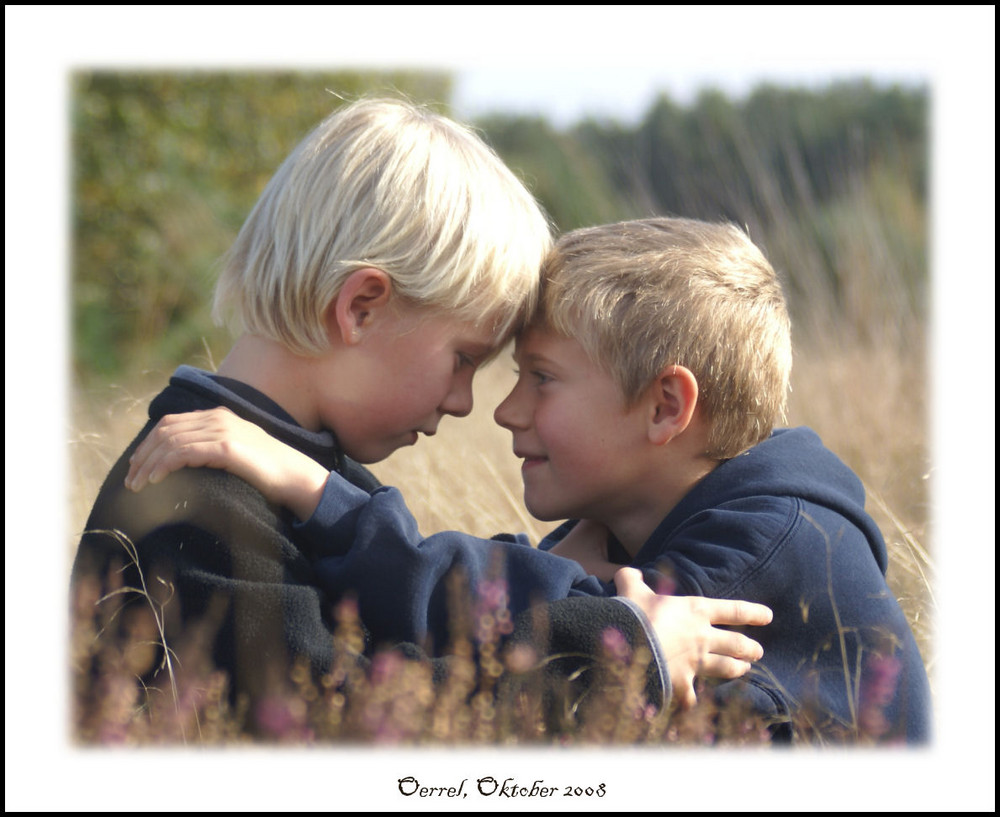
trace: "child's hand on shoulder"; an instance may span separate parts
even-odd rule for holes
[[[720,629],[715,625],[760,626],[770,623],[773,613],[768,607],[751,602],[690,596],[667,596],[654,593],[643,580],[641,572],[633,568],[621,568],[614,577],[618,593],[636,603],[644,612],[655,630],[668,665],[674,699],[683,707],[692,707],[697,700],[693,682],[696,676],[730,679],[739,678],[749,670],[752,662],[760,659],[764,653],[759,643],[739,633]]]
[[[314,460],[270,436],[260,427],[241,418],[225,407],[164,416],[140,444],[130,459],[130,468],[125,480],[125,487],[137,493],[147,485],[158,483],[171,473],[185,467],[197,468],[205,467],[225,470],[247,481],[272,502],[288,508],[301,519],[308,519],[316,508],[329,473]]]

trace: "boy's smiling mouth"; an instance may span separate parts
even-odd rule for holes
[[[542,464],[547,461],[548,458],[542,455],[529,454],[516,451],[514,455],[523,460],[522,469],[527,469]]]

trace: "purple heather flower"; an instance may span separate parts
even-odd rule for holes
[[[372,660],[371,669],[371,681],[373,686],[378,686],[388,682],[398,675],[404,664],[404,658],[396,651],[384,651],[376,654]]]
[[[303,703],[299,701],[290,701],[279,696],[272,695],[263,699],[258,703],[255,713],[258,725],[265,731],[276,738],[289,737],[300,732],[305,713]]]
[[[900,660],[894,656],[881,656],[873,653],[866,660],[861,683],[858,719],[860,730],[867,735],[878,738],[890,730],[891,725],[883,710],[894,700],[902,667]]]
[[[338,601],[334,609],[335,618],[339,622],[349,622],[358,620],[359,616],[359,606],[357,600],[352,596],[346,596]]]
[[[527,672],[533,668],[538,660],[538,656],[533,648],[527,645],[519,644],[507,651],[506,658],[507,668],[511,671],[517,673]]]
[[[616,628],[612,627],[608,627],[603,630],[601,638],[604,649],[610,655],[620,660],[625,660],[628,656],[630,652],[630,648],[623,634]]]
[[[507,592],[507,582],[503,579],[496,579],[490,580],[484,579],[478,583],[478,594],[481,606],[491,611],[495,611],[501,609],[506,609],[508,595]]]

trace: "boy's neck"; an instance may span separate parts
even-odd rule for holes
[[[274,401],[305,429],[315,431],[321,427],[312,396],[312,389],[307,372],[309,359],[295,354],[277,342],[254,335],[243,335],[235,343],[218,368],[217,374],[240,381],[256,389]]]
[[[705,443],[701,435],[684,433],[659,449],[642,483],[632,487],[631,496],[633,500],[625,505],[621,513],[600,521],[607,527],[632,557],[636,555],[662,521],[691,490],[718,466],[720,462],[704,455]]]

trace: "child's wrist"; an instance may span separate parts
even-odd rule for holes
[[[300,521],[305,522],[313,515],[322,497],[330,473],[317,463],[311,462],[313,467],[296,473],[293,478],[284,483],[279,503],[291,510]]]

